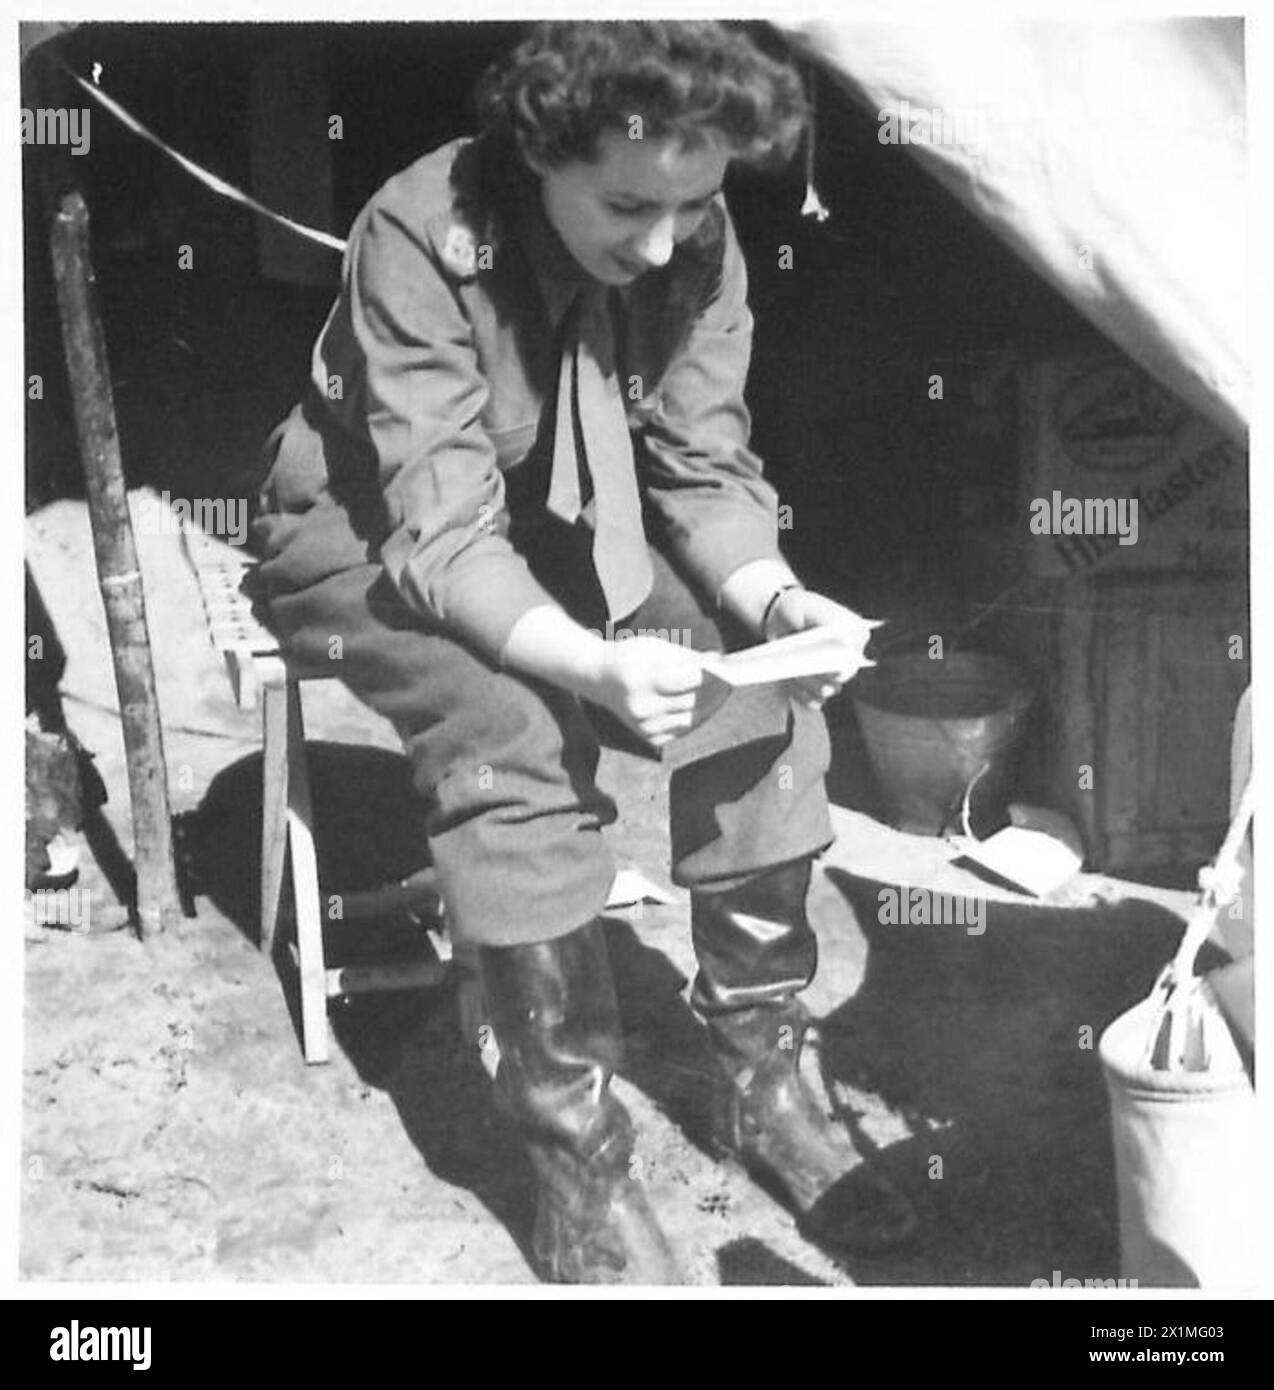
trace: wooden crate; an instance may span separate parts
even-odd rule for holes
[[[1048,587],[1056,610],[1048,627],[1051,650],[1047,653],[1045,781],[1050,803],[1067,809],[1079,823],[1089,851],[1088,867],[1106,872],[1187,876],[1213,855],[1228,823],[1230,735],[1238,699],[1250,679],[1248,610],[1245,578],[1232,575],[1109,574],[1058,582]],[[1092,790],[1079,787],[1082,765],[1092,766]]]
[[[1111,349],[1066,353],[1024,365],[1020,376],[1023,461],[1018,534],[1024,571],[1044,577],[1120,572],[1188,573],[1246,572],[1248,536],[1248,462],[1246,450],[1186,406],[1123,354]],[[1028,528],[1032,504],[1042,500],[1051,506],[1055,493],[1062,506],[1067,498],[1138,501],[1137,541],[1126,545],[1110,535],[1034,535]]]

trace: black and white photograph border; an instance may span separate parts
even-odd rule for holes
[[[654,6],[540,6],[551,32],[512,7],[303,5],[111,6],[109,21],[23,8],[10,25],[5,301],[23,326],[3,347],[23,504],[3,606],[26,706],[3,721],[26,777],[4,871],[24,926],[3,940],[0,1280],[8,1296],[211,1296],[582,1296],[605,1284],[663,1297],[1106,1299],[1173,1292],[1268,1297],[1270,1107],[1254,1080],[1269,991],[1255,969],[1254,809],[1268,780],[1259,751],[1274,714],[1261,655],[1270,489],[1248,446],[1269,439],[1267,236],[1269,26],[1230,7],[1054,5],[701,7],[671,22]]]

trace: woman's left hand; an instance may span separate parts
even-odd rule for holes
[[[775,602],[766,622],[766,638],[772,640],[810,629],[824,628],[846,646],[846,661],[841,670],[822,676],[790,681],[793,696],[812,708],[817,709],[839,692],[858,671],[873,664],[864,654],[873,632],[883,621],[867,619],[841,604],[823,595],[798,587],[783,591]]]

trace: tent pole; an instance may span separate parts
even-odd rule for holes
[[[131,799],[137,881],[135,906],[137,926],[143,937],[162,931],[176,920],[180,910],[175,872],[165,759],[141,577],[128,505],[103,328],[99,313],[90,251],[88,209],[79,190],[70,190],[57,199],[52,218],[51,247],[61,329],[86,486],[100,590],[106,614],[120,708]]]

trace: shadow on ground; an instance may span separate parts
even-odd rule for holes
[[[1038,1277],[1113,1277],[1118,1261],[1114,1180],[1105,1089],[1096,1044],[1105,1025],[1146,993],[1181,932],[1178,917],[1144,900],[1066,911],[989,902],[982,934],[957,926],[881,926],[877,911],[879,883],[828,870],[867,938],[866,974],[857,992],[822,1022],[820,1060],[827,1092],[865,1153],[882,1112],[900,1117],[910,1138],[888,1143],[876,1160],[920,1209],[923,1227],[913,1245],[891,1255],[836,1260],[856,1284],[1023,1285]],[[386,1092],[431,1173],[477,1196],[526,1251],[533,1180],[513,1127],[500,1110],[478,1053],[462,1040],[450,985],[435,990],[360,998],[331,1008],[336,1038],[362,1082]],[[701,1026],[684,1001],[686,979],[649,933],[611,918],[606,924],[626,1043],[625,1075],[702,1155],[719,1162],[707,1129],[713,1063]],[[406,759],[377,749],[316,742],[310,746],[320,856],[333,882],[364,889],[408,876],[427,864],[422,804],[412,788]],[[257,939],[261,759],[254,755],[219,772],[197,810],[183,819],[181,841],[189,881],[253,940]],[[763,1241],[740,1236],[715,1251],[720,1281],[732,1284],[781,1284],[813,1281]],[[332,933],[345,957],[385,959],[432,949],[421,921],[404,918]],[[292,972],[281,965],[280,977],[290,990]]]
[[[438,989],[366,996],[332,1003],[330,1015],[336,1041],[364,1085],[383,1091],[392,1101],[406,1133],[433,1177],[473,1193],[527,1254],[533,1210],[534,1179],[515,1130],[501,1109],[479,1054],[461,1038],[454,988],[448,983]],[[693,1147],[716,1161],[707,1128],[713,1062],[701,1026],[684,1001],[685,978],[662,951],[644,943],[628,921],[608,917],[605,928],[620,1002],[626,1052],[623,1075],[659,1109]],[[412,788],[406,759],[380,749],[316,742],[309,745],[320,859],[331,882],[365,889],[412,874],[426,863],[422,805]],[[256,754],[221,770],[197,809],[182,819],[180,840],[188,889],[211,900],[251,942],[258,939],[261,760]],[[740,1235],[716,1250],[717,1277],[726,1284],[804,1284],[821,1282],[761,1239]],[[422,924],[408,920],[352,926],[339,936],[329,928],[329,949],[375,958],[430,950]],[[279,954],[279,976],[296,1022],[294,973]],[[680,1149],[661,1151],[658,1160],[666,1171],[679,1162]]]
[[[326,891],[359,892],[402,880],[429,865],[424,806],[411,784],[409,763],[403,756],[370,746],[314,741],[306,743],[315,817],[315,837]],[[249,939],[256,940],[259,927],[259,885],[261,853],[262,759],[258,752],[227,766],[215,775],[197,809],[179,818],[179,840],[185,878],[194,892],[208,897]]]
[[[845,1122],[856,1132],[854,1094],[875,1096],[904,1117],[914,1137],[881,1153],[882,1166],[920,1207],[925,1226],[914,1248],[883,1259],[847,1264],[856,1282],[898,1284],[1023,1284],[1061,1269],[1063,1277],[1114,1277],[1118,1260],[1115,1183],[1106,1096],[1097,1043],[1106,1024],[1146,994],[1180,937],[1181,919],[1142,899],[1088,910],[1033,908],[990,901],[982,935],[960,926],[881,926],[877,909],[881,885],[832,869],[831,878],[850,901],[869,941],[867,971],[859,991],[823,1023],[823,1063],[830,1092],[842,1097]]]
[[[531,1174],[511,1125],[496,1108],[491,1084],[475,1049],[462,1042],[452,984],[334,1001],[329,1011],[334,1038],[363,1082],[390,1095],[408,1135],[434,1176],[473,1192],[524,1248],[529,1234]],[[319,862],[323,866],[325,893],[336,884],[348,892],[368,890],[406,878],[429,866],[423,804],[412,786],[407,758],[377,748],[316,741],[307,744]],[[217,774],[197,810],[182,819],[180,839],[186,881],[192,892],[207,896],[251,941],[258,941],[262,762],[258,753],[230,765]],[[407,913],[376,920],[325,925],[329,960],[389,962],[434,954],[427,924]],[[299,1004],[283,938],[275,962],[299,1038]]]

